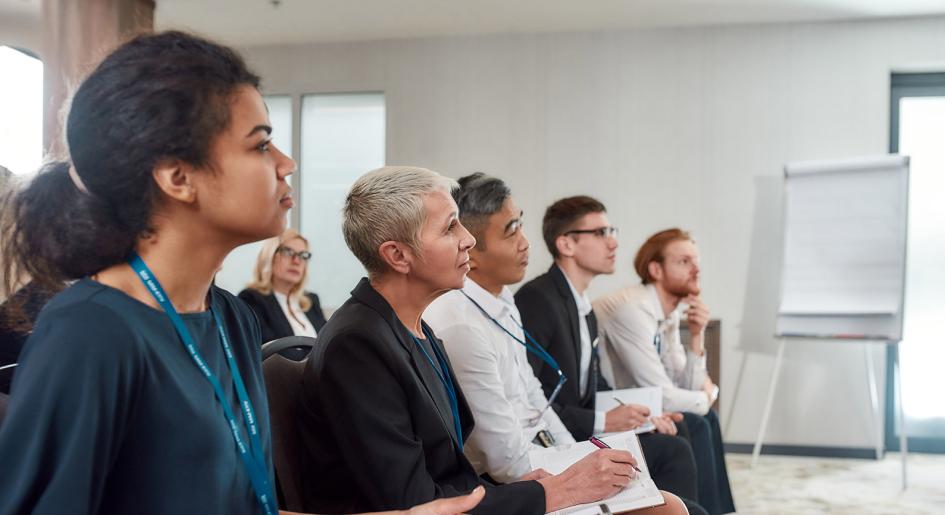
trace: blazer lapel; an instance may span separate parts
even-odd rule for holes
[[[268,305],[268,310],[271,314],[272,328],[275,334],[290,336],[294,334],[289,321],[278,301],[274,293],[271,293],[265,297],[265,299]]]
[[[555,286],[565,305],[568,317],[568,321],[575,358],[575,367],[578,377],[586,372],[579,369],[582,357],[581,347],[580,330],[577,307],[570,287],[563,273],[558,266],[553,264],[549,272],[553,278]],[[581,383],[575,382],[576,386]]]
[[[434,404],[443,425],[455,442],[459,441],[453,422],[453,413],[445,386],[440,380],[430,363],[415,342],[409,331],[400,321],[387,301],[370,285],[369,281],[365,277],[351,293],[362,302],[369,306],[381,315],[391,328],[399,343],[407,352],[410,357],[413,368]],[[435,354],[429,357],[439,366]],[[441,371],[445,374],[451,373],[448,369]],[[454,386],[457,384],[455,378],[452,379]],[[430,345],[438,345],[435,341]]]
[[[596,394],[601,380],[599,372],[599,353],[598,355],[599,342],[598,325],[596,316],[592,310],[586,317],[591,344],[591,357],[589,369],[587,395],[584,402],[591,402],[588,398],[592,396],[596,399]]]

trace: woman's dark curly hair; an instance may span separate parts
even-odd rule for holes
[[[71,161],[48,162],[24,188],[5,196],[0,237],[2,241],[3,290],[9,298],[23,274],[47,288],[61,287],[66,281],[84,277],[127,259],[140,236],[147,234],[158,190],[151,173],[158,162],[171,157],[196,166],[209,165],[211,141],[228,126],[230,99],[241,85],[258,87],[259,81],[235,51],[191,34],[171,31],[139,36],[123,44],[103,60],[74,93],[66,126],[66,135]],[[71,166],[88,191],[80,191],[68,173]]]

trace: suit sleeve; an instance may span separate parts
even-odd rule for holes
[[[522,317],[523,326],[551,356],[556,358],[561,351],[555,347],[563,345],[572,336],[559,333],[559,325],[552,318],[557,310],[544,294],[532,288],[522,288],[515,296],[516,305]],[[576,404],[562,404],[559,397],[553,405],[561,420],[577,441],[585,440],[594,433],[595,410],[581,407]],[[551,368],[533,353],[529,353],[529,361],[541,383],[546,396],[550,396],[557,385],[557,377],[549,372]],[[576,377],[569,377],[568,381],[579,381]]]

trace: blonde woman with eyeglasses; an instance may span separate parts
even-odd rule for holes
[[[308,274],[308,263],[311,257],[307,240],[293,229],[287,229],[279,236],[265,241],[258,256],[252,281],[239,295],[254,311],[260,323],[262,339],[260,344],[282,337],[295,335],[315,337],[318,331],[326,322],[317,295],[304,290]]]

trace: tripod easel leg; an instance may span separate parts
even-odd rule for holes
[[[877,386],[875,376],[874,361],[872,351],[872,345],[864,344],[864,352],[868,382],[870,391],[871,408],[871,412],[874,424],[875,450],[877,460],[882,459],[883,453],[883,440],[882,423],[880,415]]]
[[[765,407],[763,414],[760,428],[753,450],[751,463],[751,467],[754,468],[756,464],[760,454],[763,439],[770,416],[774,396],[782,364],[785,343],[785,339],[780,339],[774,370],[772,375]]]
[[[898,425],[900,440],[900,453],[902,469],[902,486],[903,492],[907,487],[907,455],[908,451],[907,438],[907,433],[905,425],[901,373],[899,358],[899,349],[896,343],[894,365],[894,378],[895,382],[894,386],[896,394],[896,402],[898,406]]]

